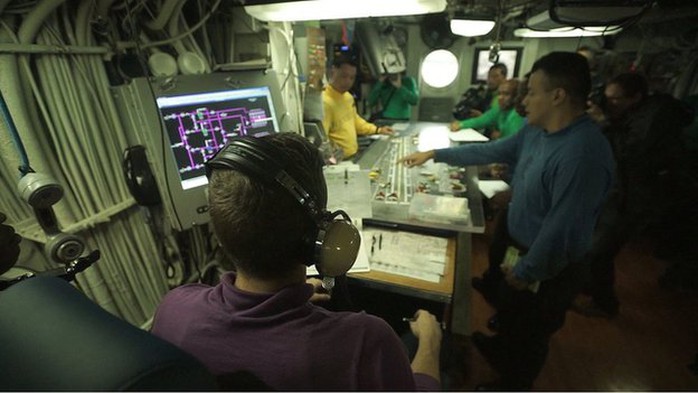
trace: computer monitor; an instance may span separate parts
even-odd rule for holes
[[[472,84],[483,83],[487,81],[487,77],[489,70],[495,63],[491,62],[489,57],[490,53],[490,49],[486,48],[475,48],[475,53],[471,81]],[[521,61],[523,48],[503,48],[498,51],[498,63],[502,63],[506,65],[508,70],[506,77],[508,79],[515,78],[518,74]]]
[[[273,101],[269,87],[263,86],[245,89],[239,89],[161,97],[155,99],[166,129],[181,181],[181,186],[185,190],[208,184],[205,174],[204,163],[220,149],[232,137],[244,135],[262,136],[278,132],[279,128],[273,108]]]
[[[184,75],[171,78],[135,79],[129,84],[113,88],[113,94],[127,134],[129,145],[139,144],[144,146],[167,214],[173,227],[182,230],[209,222],[207,186],[204,163],[233,136],[242,135],[262,136],[280,131],[284,126],[277,114],[284,113],[277,75],[270,70],[255,70],[218,73],[203,75]]]

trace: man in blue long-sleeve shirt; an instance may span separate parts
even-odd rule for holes
[[[500,326],[498,335],[490,337],[478,332],[473,334],[473,342],[486,359],[500,374],[502,379],[495,384],[483,386],[501,390],[529,390],[545,361],[550,336],[563,326],[566,311],[589,271],[583,257],[590,247],[592,233],[600,208],[613,181],[614,164],[610,146],[598,127],[585,113],[585,102],[590,89],[590,75],[586,60],[576,53],[554,52],[539,59],[533,66],[525,102],[528,125],[512,137],[486,144],[475,144],[416,153],[403,158],[402,162],[408,166],[420,165],[430,159],[461,166],[503,162],[517,166],[512,183],[513,194],[509,207],[507,224],[509,244],[518,254],[514,268],[506,264],[501,267],[505,277],[497,289],[497,304]]]

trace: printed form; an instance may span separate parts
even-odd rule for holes
[[[447,259],[447,253],[448,239],[399,231],[389,231],[364,228],[363,234],[366,250],[369,256],[371,270],[380,271],[436,283],[440,282],[444,275]]]

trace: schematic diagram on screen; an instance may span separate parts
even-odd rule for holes
[[[182,181],[201,176],[205,172],[204,163],[216,153],[232,137],[245,135],[260,136],[276,132],[278,128],[271,104],[266,94],[249,96],[241,96],[239,90],[235,96],[213,93],[209,95],[188,96],[195,99],[186,100],[180,96],[177,100],[173,99],[160,106],[160,114],[168,135],[172,152]]]

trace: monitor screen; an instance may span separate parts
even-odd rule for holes
[[[279,131],[279,125],[276,118],[270,90],[267,86],[250,88],[160,97],[156,100],[158,108],[170,142],[170,147],[175,159],[183,191],[207,184],[204,163],[227,142],[229,138],[243,135],[262,136]]]
[[[130,83],[112,88],[119,114],[125,129],[129,145],[143,145],[146,149],[166,214],[173,228],[183,230],[209,222],[207,186],[204,163],[232,137],[242,135],[261,136],[289,128],[289,116],[280,116],[286,112],[282,101],[278,75],[273,70],[261,69],[244,70],[197,75],[180,75],[170,78],[134,78]]]
[[[476,48],[475,53],[471,83],[474,84],[487,81],[487,77],[490,67],[494,64],[489,60],[490,49]],[[498,63],[502,63],[506,65],[508,70],[506,77],[508,79],[514,78],[518,75],[521,57],[522,48],[502,48],[498,53]]]

